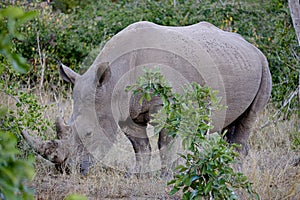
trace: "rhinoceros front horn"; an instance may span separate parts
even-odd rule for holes
[[[56,120],[56,124],[57,138],[60,139],[66,139],[68,135],[69,135],[71,131],[71,127],[70,126],[65,124],[64,120],[60,117],[57,117]]]
[[[68,144],[66,144],[65,140],[54,140],[42,141],[36,137],[30,136],[24,129],[21,133],[24,138],[31,147],[39,154],[46,159],[56,164],[62,164],[65,162],[69,155],[69,148]]]
[[[23,130],[21,133],[23,137],[32,149],[33,148],[36,152],[41,153],[40,150],[41,150],[41,146],[43,146],[43,142],[37,138],[31,136],[26,132],[28,131]]]

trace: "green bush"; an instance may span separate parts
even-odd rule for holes
[[[17,26],[19,26],[25,22],[31,19],[35,14],[35,12],[29,12],[25,13],[22,8],[12,7],[8,7],[5,9],[0,10],[0,54],[0,61],[4,58],[6,58],[11,64],[14,69],[19,72],[23,73],[27,71],[28,67],[24,58],[21,54],[19,54],[12,50],[12,41],[15,37],[19,40],[23,40],[24,36],[20,33],[17,30]]]
[[[20,153],[17,149],[17,139],[14,134],[5,130],[5,124],[7,121],[6,115],[8,109],[1,105],[0,108],[0,180],[0,197],[6,199],[12,200],[23,199],[33,199],[33,193],[26,187],[26,182],[32,178],[34,174],[33,163],[33,158],[31,157],[24,159],[19,158]],[[30,19],[35,14],[32,12],[25,13],[21,8],[13,7],[9,7],[0,11],[0,25],[1,29],[0,40],[0,48],[1,58],[9,61],[14,69],[21,73],[25,73],[27,69],[26,62],[22,55],[15,53],[12,49],[12,39],[16,38],[20,40],[23,39],[21,34],[16,30],[17,26]],[[9,127],[9,131],[13,131],[17,130]],[[3,89],[2,83],[0,89]],[[3,68],[2,64],[0,68]]]
[[[34,131],[36,130],[40,132],[45,131],[47,124],[49,127],[49,122],[42,118],[42,113],[46,106],[42,106],[37,102],[37,98],[35,95],[26,93],[19,90],[20,86],[19,83],[13,80],[9,82],[9,77],[1,75],[6,78],[0,80],[0,87],[2,91],[16,99],[16,110],[9,110],[9,113],[5,116],[5,120],[1,121],[1,129],[10,130],[16,133],[20,132],[20,125],[24,126]],[[0,36],[1,43],[0,48],[1,55],[3,60],[2,64],[8,64],[4,61],[11,61],[13,69],[8,68],[5,72],[7,72],[14,76],[17,79],[21,79],[20,73],[24,73],[28,70],[28,67],[25,59],[24,59],[22,54],[15,53],[16,50],[12,48],[12,40],[16,38],[21,41],[25,40],[24,39],[24,35],[17,31],[17,28],[22,25],[27,21],[34,17],[35,12],[26,12],[22,9],[17,7],[8,7],[0,11],[0,24],[2,28]],[[1,64],[0,68],[4,68]],[[17,74],[15,71],[19,72]],[[0,71],[4,71],[3,69]]]
[[[142,96],[140,102],[144,99],[150,101],[153,96],[160,96],[163,102],[163,108],[153,115],[152,123],[155,124],[155,132],[157,133],[164,128],[168,134],[174,137],[179,136],[182,138],[182,146],[186,152],[180,155],[185,163],[176,167],[177,171],[173,180],[168,183],[174,187],[169,194],[174,194],[182,189],[183,194],[182,199],[233,199],[238,199],[234,189],[240,188],[246,189],[251,196],[259,200],[259,196],[251,190],[251,184],[243,174],[238,172],[234,172],[232,165],[237,162],[238,154],[234,149],[237,145],[230,145],[219,135],[208,135],[209,131],[212,127],[211,115],[213,110],[220,109],[220,99],[216,97],[216,92],[207,87],[202,87],[195,82],[183,87],[183,94],[173,93],[171,86],[160,73],[159,70],[145,70],[144,75],[138,78],[136,84],[126,87],[127,92],[132,90],[134,95],[138,94]]]
[[[3,193],[5,199],[13,200],[17,200],[21,198],[25,200],[28,199],[33,199],[33,193],[28,188],[25,184],[32,178],[34,174],[33,163],[33,156],[26,159],[21,159],[18,157],[20,153],[16,148],[17,144],[17,140],[14,134],[4,131],[0,130],[0,190],[0,194]],[[1,119],[4,116],[0,116]]]
[[[26,129],[32,131],[36,131],[39,133],[46,132],[47,128],[51,126],[50,122],[43,117],[43,114],[48,106],[46,105],[41,105],[38,101],[38,97],[33,94],[28,93],[20,90],[18,84],[13,84],[6,88],[5,94],[14,98],[16,103],[15,104],[16,108],[13,110],[8,108],[9,112],[6,114],[5,119],[1,124],[2,128],[6,130],[10,130],[18,134],[19,134],[23,127],[26,127]],[[4,88],[6,86],[0,81],[0,88]]]

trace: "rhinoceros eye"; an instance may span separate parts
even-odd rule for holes
[[[86,135],[87,137],[92,135],[92,134],[91,130],[90,132],[87,132]]]

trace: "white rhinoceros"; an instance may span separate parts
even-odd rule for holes
[[[208,22],[201,22],[194,25],[183,27],[170,27],[157,25],[153,23],[143,21],[132,24],[117,34],[109,40],[92,65],[82,76],[65,66],[61,66],[60,71],[63,79],[74,84],[73,96],[74,100],[73,114],[67,125],[60,117],[56,120],[58,140],[43,142],[23,132],[25,138],[37,152],[47,159],[59,165],[63,165],[71,160],[78,159],[81,166],[82,172],[86,172],[90,164],[91,156],[101,160],[114,144],[118,127],[122,130],[133,145],[136,158],[136,167],[141,173],[141,166],[147,166],[150,160],[151,149],[146,131],[146,127],[149,120],[149,113],[153,112],[161,106],[161,102],[157,98],[139,105],[137,97],[125,92],[125,87],[134,83],[141,72],[141,67],[159,67],[163,75],[171,82],[174,89],[180,92],[181,85],[191,82],[196,82],[202,85],[208,85],[213,89],[219,91],[219,95],[222,99],[222,104],[228,107],[213,114],[214,131],[228,130],[226,137],[229,141],[241,144],[243,153],[247,153],[247,140],[258,113],[264,108],[270,96],[271,88],[271,77],[266,59],[262,52],[245,40],[239,34],[223,31]],[[166,165],[166,146],[169,142],[169,138],[162,131],[159,136],[158,143],[161,155],[162,165]]]

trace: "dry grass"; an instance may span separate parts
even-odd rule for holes
[[[136,176],[126,177],[124,173],[110,170],[106,170],[98,166],[93,169],[88,176],[82,177],[78,174],[64,175],[66,174],[55,174],[51,168],[45,168],[37,170],[37,172],[33,186],[37,193],[37,199],[43,200],[50,199],[56,200],[59,199],[64,199],[65,196],[72,193],[84,194],[90,199],[177,199],[180,197],[176,196],[172,197],[168,196],[168,189],[166,186],[166,182],[156,176],[152,176],[145,178],[137,178]]]
[[[253,182],[253,186],[263,200],[267,199],[274,200],[282,200],[286,199],[293,200],[300,200],[300,168],[299,161],[300,157],[299,150],[292,149],[292,143],[290,140],[290,134],[297,131],[296,124],[298,119],[296,115],[291,120],[287,120],[272,124],[262,130],[259,128],[268,118],[270,113],[267,109],[259,118],[250,139],[251,149],[249,155],[245,158],[241,168],[243,173]],[[296,133],[300,138],[300,132]]]
[[[268,119],[272,113],[271,109],[266,109],[259,117],[255,126],[249,142],[251,149],[248,156],[242,159],[242,162],[235,167],[246,175],[253,184],[253,188],[260,196],[262,200],[300,200],[300,156],[299,152],[300,148],[298,145],[298,151],[292,148],[292,144],[290,134],[297,131],[296,124],[298,119],[296,115],[291,120],[281,121],[270,125],[262,129],[260,128]],[[75,193],[85,195],[91,200],[98,199],[180,199],[180,195],[169,196],[170,187],[166,186],[167,181],[163,179],[155,172],[148,176],[139,178],[134,176],[126,177],[125,173],[104,168],[99,165],[95,166],[88,175],[84,177],[76,173],[69,175],[63,174],[59,174],[51,164],[38,156],[36,164],[36,174],[31,185],[34,190],[36,195],[36,199],[43,200],[53,199],[58,200],[63,199],[69,194]],[[46,100],[44,104],[53,104],[45,113],[45,117],[54,121],[55,117],[60,113],[56,103],[50,103],[54,101]],[[62,97],[58,97],[58,102],[62,102],[60,106],[62,109],[67,120],[71,112],[72,106],[71,98],[65,101]],[[241,192],[240,199],[249,199],[247,195]],[[54,137],[50,130],[47,137]],[[300,133],[297,133],[299,138]]]

